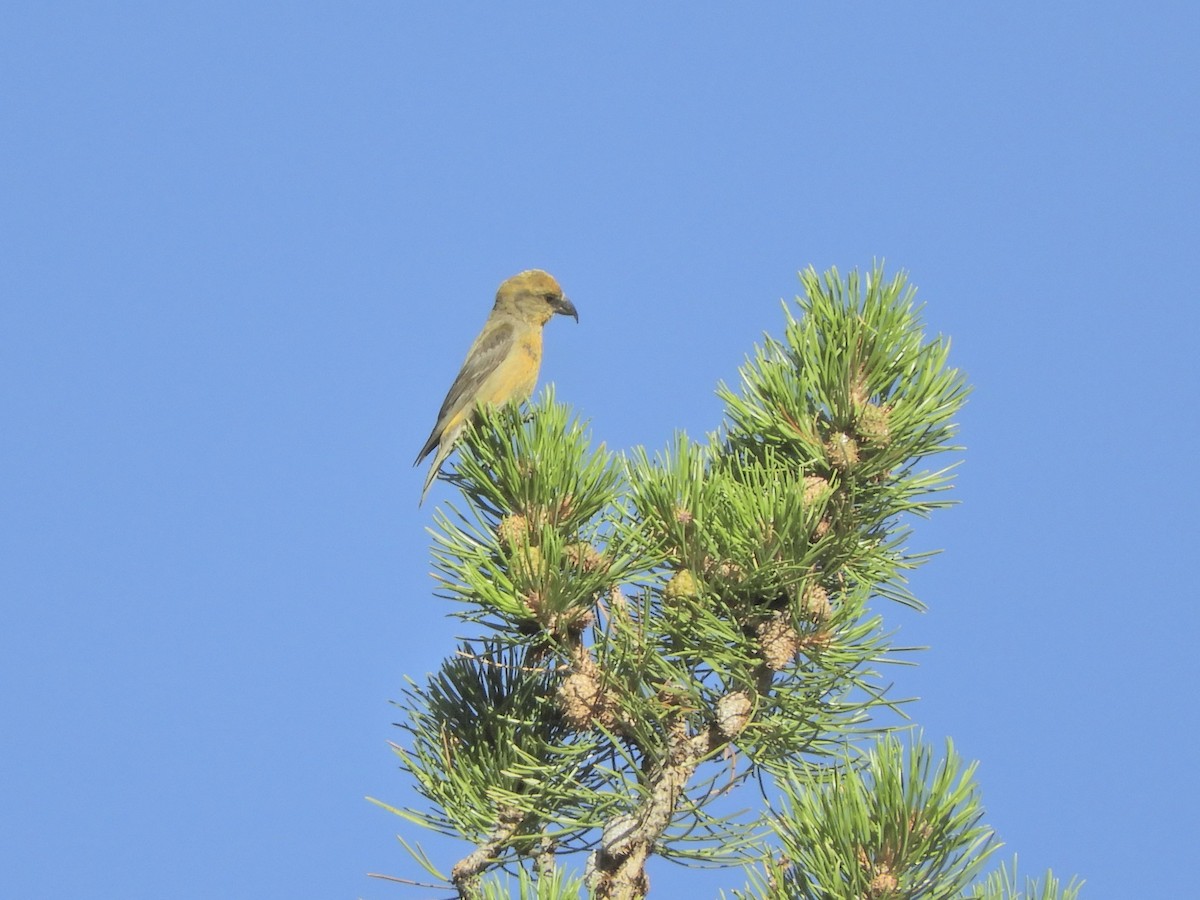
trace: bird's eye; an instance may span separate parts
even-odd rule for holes
[[[543,296],[546,301],[551,304],[556,303],[558,299],[558,295],[552,292],[546,292]]]

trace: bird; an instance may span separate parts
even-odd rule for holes
[[[510,400],[525,401],[531,396],[537,380],[541,362],[544,325],[555,315],[570,315],[578,323],[578,312],[553,276],[541,269],[529,269],[506,279],[499,287],[491,313],[469,351],[439,410],[436,423],[413,463],[416,467],[437,447],[420,496],[420,506],[446,458],[481,404],[500,405]]]

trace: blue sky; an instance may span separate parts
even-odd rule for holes
[[[1184,896],[1194,888],[1196,703],[1194,537],[1198,308],[1189,267],[1197,260],[1200,18],[1191,3],[824,4],[662,5],[207,3],[18,4],[0,32],[0,410],[0,573],[3,752],[0,895],[18,897],[412,897],[364,873],[416,874],[393,835],[421,836],[362,798],[409,799],[387,746],[404,677],[434,670],[462,627],[432,595],[426,530],[447,486],[416,508],[423,471],[410,466],[500,280],[532,265],[554,272],[578,306],[581,320],[550,323],[543,375],[611,448],[663,447],[676,427],[700,435],[721,421],[715,393],[764,331],[778,333],[800,268],[903,267],[920,290],[929,331],[945,333],[975,390],[963,419],[959,506],[917,526],[913,549],[945,548],[912,582],[927,615],[892,614],[905,643],[930,645],[918,668],[896,670],[898,693],[920,695],[914,719],[976,760],[989,821],[1026,868],[1088,878],[1087,897]]]

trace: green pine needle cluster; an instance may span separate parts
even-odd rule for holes
[[[980,823],[983,813],[972,777],[975,765],[964,766],[949,744],[942,760],[935,760],[932,748],[920,741],[906,748],[895,736],[885,736],[859,759],[849,758],[829,778],[820,779],[799,771],[777,782],[784,796],[783,808],[771,822],[779,840],[777,856],[767,859],[760,870],[752,873],[750,890],[733,895],[744,900],[785,900],[798,897],[906,897],[957,898],[970,885],[995,846],[992,831]]]
[[[968,393],[962,374],[948,365],[949,341],[925,337],[911,286],[876,267],[867,274],[805,271],[798,315],[787,309],[782,340],[767,337],[741,367],[739,389],[720,386],[727,422],[702,441],[678,433],[666,451],[617,455],[593,443],[586,427],[547,390],[528,413],[513,405],[481,410],[463,441],[453,481],[466,503],[435,515],[433,559],[439,595],[456,603],[456,615],[478,629],[425,685],[412,684],[401,702],[407,741],[395,750],[428,807],[393,811],[422,826],[467,840],[472,848],[446,873],[414,846],[416,860],[463,896],[638,898],[650,891],[645,862],[654,855],[698,865],[747,867],[749,882],[739,898],[1016,897],[1003,879],[972,887],[995,844],[971,776],[949,747],[940,760],[919,740],[906,747],[886,733],[878,713],[897,707],[879,668],[899,658],[877,600],[922,607],[907,589],[906,574],[929,556],[907,549],[911,521],[948,504],[949,467],[929,464],[954,446],[955,418]],[[732,805],[750,784],[780,804]]]

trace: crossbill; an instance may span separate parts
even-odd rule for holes
[[[539,373],[543,342],[543,326],[554,314],[571,315],[578,323],[578,313],[555,279],[545,271],[535,269],[522,272],[504,281],[499,287],[493,308],[482,330],[474,342],[440,409],[435,426],[413,464],[418,465],[436,446],[437,450],[419,498],[422,503],[432,482],[480,404],[500,405],[510,400],[524,401],[531,396]]]

